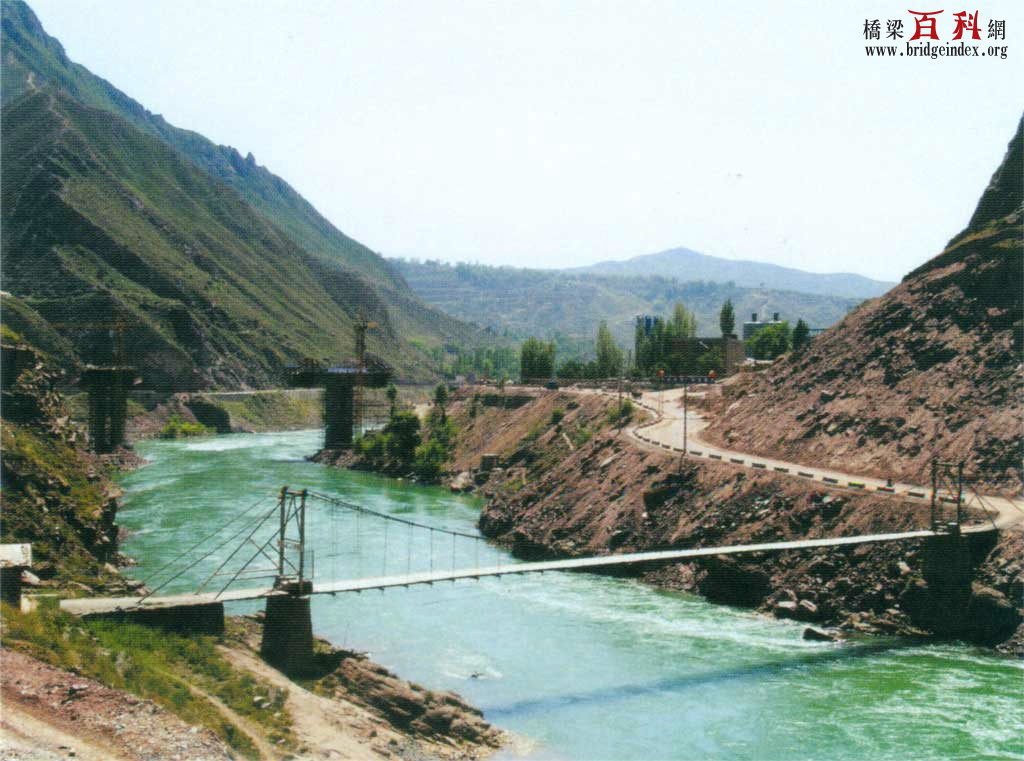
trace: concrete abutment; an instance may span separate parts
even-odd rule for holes
[[[266,661],[286,674],[295,675],[310,673],[314,670],[313,634],[310,601],[308,596],[279,595],[266,597],[266,610],[260,654]]]

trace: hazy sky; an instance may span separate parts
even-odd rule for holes
[[[893,281],[934,254],[964,226],[1022,114],[1024,2],[979,3],[983,51],[989,19],[1005,20],[1008,58],[867,58],[863,33],[865,19],[897,19],[913,30],[906,3],[676,2],[544,2],[312,1],[28,0],[49,33],[61,39],[69,55],[176,125],[197,130],[216,142],[233,145],[287,180],[343,231],[384,254],[543,267],[570,266],[684,246],[718,256],[768,261],[815,271],[850,271]],[[952,38],[955,7],[944,0],[916,10],[944,10],[937,25],[943,45]]]

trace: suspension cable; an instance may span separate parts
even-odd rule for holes
[[[166,570],[210,539],[219,534],[234,522],[247,515],[270,495],[264,494],[243,511],[233,516],[226,522],[185,550],[161,567],[143,579],[143,583],[147,584],[162,572]],[[237,533],[213,549],[215,551],[242,532],[250,524],[246,523]],[[200,559],[205,559],[208,555]],[[162,586],[169,582],[165,582]]]
[[[378,517],[388,521],[409,525],[422,529],[441,532],[445,534],[454,535],[478,541],[485,541],[482,536],[431,526],[377,511],[316,492],[310,492],[309,496],[346,509]]]
[[[224,567],[227,563],[231,561],[242,548],[263,525],[269,518],[279,512],[279,505],[275,504],[270,511],[268,511],[251,531],[244,541],[239,544],[210,576],[201,583],[196,592],[201,592],[206,586]],[[263,544],[263,548],[271,541],[269,540]]]
[[[239,536],[254,523],[258,523],[250,533],[250,537],[277,509],[276,504],[269,512],[261,518],[258,516],[252,520],[247,522],[237,531],[212,548],[194,561],[177,572],[161,583],[151,589],[139,598],[139,602],[146,599],[176,580],[190,570],[196,567],[209,557]],[[233,557],[245,542],[244,541],[233,551],[229,557]]]

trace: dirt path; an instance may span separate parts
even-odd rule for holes
[[[281,756],[280,752],[266,740],[261,729],[250,721],[233,710],[214,695],[186,681],[166,672],[162,672],[165,676],[175,679],[194,695],[201,697],[210,703],[227,723],[232,724],[251,741],[260,754],[261,761],[273,761]]]
[[[0,720],[0,757],[5,761],[55,761],[73,758],[79,761],[121,761],[129,759],[110,744],[81,734],[72,727],[59,726],[49,717],[40,718],[29,709],[13,700],[5,699]]]
[[[347,761],[375,761],[391,757],[393,750],[405,740],[389,729],[385,723],[359,706],[319,696],[299,686],[255,656],[235,649],[221,648],[221,652],[232,665],[251,672],[274,687],[287,693],[286,705],[294,720],[294,729],[303,746],[301,757],[305,759],[343,759]]]

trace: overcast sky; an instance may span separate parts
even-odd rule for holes
[[[978,8],[984,51],[989,20],[1005,20],[1008,58],[867,58],[864,19],[899,20],[912,31],[915,23],[903,3],[733,2],[586,2],[563,0],[496,2],[228,0],[28,0],[49,33],[59,38],[70,56],[175,124],[239,149],[287,180],[341,230],[383,254],[541,267],[572,266],[684,246],[717,256],[772,262],[814,271],[849,271],[893,281],[933,255],[964,226],[1021,116],[1024,3],[987,1]],[[959,6],[934,1],[941,41],[949,44]]]

